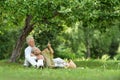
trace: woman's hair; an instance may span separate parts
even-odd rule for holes
[[[34,52],[37,47],[33,47],[31,51],[31,53],[35,53]]]
[[[34,53],[34,46],[31,51],[31,53]]]

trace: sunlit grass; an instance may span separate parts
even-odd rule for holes
[[[36,69],[32,67],[28,68],[26,67],[22,67],[24,66],[20,63],[11,63],[4,61],[0,61],[0,80],[120,80],[120,68],[116,68],[115,70],[114,65],[114,64],[113,65],[111,68],[112,69],[101,67],[97,67],[100,66],[101,66],[105,63],[102,64],[102,61],[100,64],[100,61],[95,61],[97,62],[91,61],[84,61],[76,62],[76,63],[78,66],[78,68],[74,69],[52,69],[48,68],[40,69]],[[112,63],[110,64],[115,63],[113,62],[110,62]],[[106,66],[107,67],[109,64],[106,65]],[[97,65],[98,62],[98,66]],[[113,70],[112,68],[113,67]]]

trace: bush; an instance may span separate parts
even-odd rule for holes
[[[116,60],[120,60],[120,53],[119,53],[113,58]]]
[[[105,61],[109,59],[111,57],[109,55],[105,54],[101,57],[101,60]]]
[[[1,35],[0,36],[0,45],[1,43],[0,50],[0,61],[2,59],[9,58],[12,52],[13,48],[15,44],[16,38],[17,40],[18,34],[17,35],[18,31],[19,30],[15,31],[3,31],[5,32]],[[12,36],[11,37],[11,35],[12,35]]]
[[[75,54],[73,52],[72,54],[71,48],[67,48],[63,45],[60,45],[57,49],[56,53],[57,51],[56,56],[58,56],[62,58],[74,59],[75,58]]]

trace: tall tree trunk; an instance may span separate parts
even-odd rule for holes
[[[32,16],[31,15],[27,15],[26,19],[25,20],[25,26],[19,38],[18,39],[14,48],[11,56],[9,61],[12,62],[16,62],[16,61],[20,56],[22,47],[26,38],[28,35],[33,29],[34,22],[32,25],[30,22],[32,18]]]
[[[90,58],[91,56],[90,44],[90,40],[88,39],[90,39],[90,35],[89,28],[86,27],[82,30],[84,30],[85,41],[86,53],[86,58]],[[85,24],[84,26],[86,26]]]
[[[112,60],[117,53],[117,51],[119,47],[119,42],[114,40],[113,38],[111,44],[109,48],[109,53],[111,59],[112,57]]]
[[[86,41],[86,58],[90,58],[91,56],[90,44],[88,38]]]

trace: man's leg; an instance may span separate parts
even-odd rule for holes
[[[23,65],[27,67],[31,64],[27,61],[27,58],[26,60],[25,58],[24,63]]]
[[[27,58],[27,60],[32,66],[36,67],[37,65],[36,59],[31,57]]]
[[[62,59],[60,58],[54,58],[53,60],[55,67],[65,67],[66,62]]]

